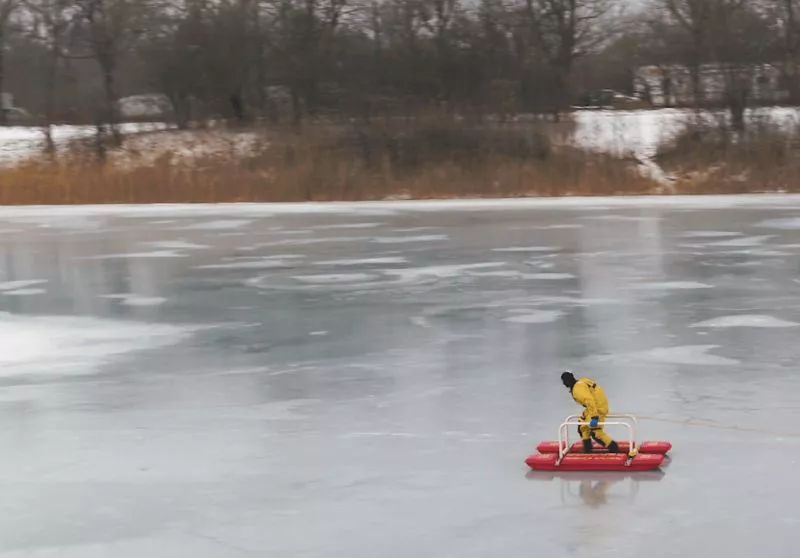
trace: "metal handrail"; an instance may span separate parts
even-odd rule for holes
[[[565,421],[560,425],[558,434],[559,452],[559,457],[556,465],[560,465],[562,460],[567,454],[571,447],[569,440],[569,426],[590,426],[590,422],[580,421]],[[629,446],[630,450],[638,449],[635,444],[634,431],[634,427],[628,422],[612,421],[598,423],[598,426],[625,426],[629,431]]]
[[[638,420],[634,415],[630,414],[609,414],[604,417],[609,419],[629,419],[633,423],[632,427],[633,431],[633,435],[634,441],[636,438],[636,430],[638,426]],[[570,415],[566,417],[565,422],[573,421],[580,419],[583,415]],[[630,447],[633,449],[633,446]]]

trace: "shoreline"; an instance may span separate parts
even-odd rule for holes
[[[136,204],[112,203],[99,204],[11,205],[0,205],[0,218],[45,215],[139,215],[143,216],[181,213],[199,215],[238,212],[251,215],[296,214],[355,213],[381,211],[417,211],[421,212],[442,211],[561,209],[624,209],[628,208],[655,209],[724,209],[734,207],[774,207],[781,202],[800,203],[800,193],[690,194],[610,195],[586,196],[544,196],[489,198],[449,198],[393,200],[280,202],[237,202],[215,203],[197,202]]]

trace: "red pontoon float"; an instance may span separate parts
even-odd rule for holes
[[[592,453],[584,453],[582,443],[570,444],[569,437],[569,426],[589,425],[576,415],[571,415],[560,425],[558,441],[543,442],[536,448],[540,453],[527,457],[526,463],[531,469],[539,471],[619,471],[624,472],[647,471],[659,468],[672,446],[669,442],[643,442],[639,444],[635,443],[637,420],[633,415],[610,415],[606,418],[615,420],[601,423],[602,426],[625,426],[629,432],[629,442],[618,442],[620,453],[612,454],[599,444],[594,443]]]

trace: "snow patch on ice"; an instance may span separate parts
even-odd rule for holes
[[[111,294],[109,295],[103,295],[102,298],[117,300],[119,300],[122,305],[137,307],[158,306],[164,304],[167,300],[165,297],[145,296],[133,294]]]
[[[426,226],[417,226],[419,227],[400,228],[392,229],[392,232],[399,233],[406,233],[423,231],[436,230],[442,227]]]
[[[786,230],[800,230],[800,217],[793,218],[788,218],[772,219],[760,222],[756,226],[764,228],[768,228]]]
[[[762,328],[783,328],[800,326],[800,323],[785,320],[767,315],[753,315],[736,315],[724,316],[696,323],[691,326],[697,328],[726,328],[739,327]]]
[[[383,225],[383,223],[377,222],[367,222],[363,223],[347,223],[337,224],[321,225],[310,227],[314,230],[325,230],[348,229],[353,229],[374,228],[379,227]]]
[[[192,224],[182,228],[182,230],[218,231],[238,229],[252,223],[252,220],[234,219],[223,219]]]
[[[154,242],[147,242],[143,244],[155,250],[201,250],[210,248],[210,246],[206,245],[183,241],[156,241]]]
[[[574,274],[566,273],[552,273],[542,272],[544,273],[525,274],[524,277],[526,279],[543,280],[560,280],[573,279],[576,277]]]
[[[433,235],[402,236],[394,237],[376,237],[371,239],[372,242],[383,244],[398,244],[403,243],[426,242],[442,241],[450,239],[448,235],[440,234]]]
[[[493,252],[512,253],[528,253],[549,252],[553,252],[561,250],[557,247],[541,246],[529,246],[527,247],[514,247],[498,248],[492,249]]]
[[[47,293],[47,291],[43,289],[19,289],[12,291],[4,291],[0,292],[0,295],[9,296],[31,296],[43,294]]]
[[[48,291],[43,289],[33,288],[24,288],[22,289],[10,290],[4,291],[0,291],[0,295],[9,296],[30,296],[44,294]]]
[[[432,327],[430,323],[425,316],[414,316],[410,318],[411,323],[420,327],[426,328],[430,328]]]
[[[725,255],[739,255],[759,257],[786,257],[794,255],[785,251],[766,249],[743,249],[741,250],[727,250],[722,252],[718,252],[718,254]]]
[[[257,250],[261,248],[277,247],[282,246],[295,246],[342,242],[355,242],[369,240],[368,238],[362,237],[327,237],[325,238],[293,238],[281,240],[258,244],[257,245],[240,249],[250,251]]]
[[[104,255],[90,256],[83,259],[155,259],[184,258],[189,256],[176,250],[157,250],[149,252],[128,253],[106,254]]]
[[[561,230],[578,229],[582,229],[584,225],[576,224],[556,224],[552,225],[540,226],[530,227],[531,229],[544,230]]]
[[[444,265],[402,269],[392,269],[382,270],[386,274],[400,277],[402,282],[413,282],[427,277],[442,278],[447,278],[456,277],[461,274],[468,271],[487,268],[505,266],[505,262],[486,262],[482,263]]]
[[[54,375],[59,376],[92,374],[115,358],[130,352],[157,348],[175,344],[192,333],[192,328],[153,323],[141,324],[125,321],[78,317],[45,316],[35,317],[0,314],[0,376],[30,375]]]
[[[662,218],[658,216],[640,215],[636,216],[632,215],[626,215],[610,214],[608,215],[598,215],[582,217],[581,219],[606,221],[629,222],[637,222],[646,221],[661,220]]]
[[[194,269],[209,270],[247,270],[270,269],[285,269],[291,267],[296,263],[289,258],[284,259],[267,257],[267,258],[252,259],[248,261],[236,261],[228,263],[212,264],[198,266]]]
[[[550,323],[556,321],[564,316],[564,312],[556,310],[538,310],[534,312],[530,312],[520,315],[510,317],[505,319],[506,322],[525,324],[535,324]]]
[[[403,257],[378,257],[376,258],[352,259],[331,260],[315,262],[315,265],[326,266],[348,266],[371,265],[379,265],[402,264],[407,263],[407,259]]]
[[[657,363],[687,365],[706,365],[710,366],[719,365],[732,365],[739,364],[738,360],[728,358],[711,354],[709,354],[710,351],[719,347],[718,345],[689,345],[682,346],[655,348],[649,350],[622,355],[621,358]]]
[[[13,291],[30,287],[32,287],[48,283],[48,280],[40,279],[36,279],[32,280],[21,280],[4,282],[0,283],[0,292],[5,291]]]
[[[377,275],[361,273],[347,273],[345,274],[329,274],[292,276],[292,278],[300,283],[313,284],[321,284],[354,283],[360,282],[373,281],[379,278]]]
[[[713,288],[714,286],[704,283],[689,281],[674,281],[670,282],[659,282],[640,284],[633,287],[638,290],[680,290],[703,289]]]
[[[473,271],[467,272],[468,275],[478,277],[494,277],[509,278],[525,280],[558,280],[571,279],[575,278],[575,275],[568,273],[527,273],[511,270],[497,270],[499,271],[476,272]]]
[[[682,234],[681,236],[685,238],[721,238],[741,236],[743,234],[739,232],[723,231],[705,230],[707,231],[697,230],[699,231],[689,231]]]
[[[738,238],[710,243],[709,246],[722,247],[754,247],[762,245],[766,241],[774,237],[774,235],[761,235],[759,236],[754,236]]]

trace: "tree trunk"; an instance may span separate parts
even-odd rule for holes
[[[743,85],[742,80],[739,76],[735,76],[731,81],[729,86],[729,90],[727,94],[728,106],[731,118],[731,125],[733,130],[737,132],[744,132],[746,127],[745,112],[747,107],[748,93],[747,88]]]
[[[55,82],[58,59],[58,49],[54,46],[49,55],[45,72],[45,119],[43,129],[45,140],[44,152],[54,159],[56,152],[56,147],[53,138],[52,131],[52,127],[54,116],[54,108]]]
[[[4,90],[5,76],[5,34],[1,28],[0,31],[0,98],[1,98]],[[7,114],[4,106],[2,106],[2,100],[0,100],[0,125],[6,125],[8,122]]]
[[[702,85],[700,65],[696,63],[692,63],[689,68],[692,90],[694,109],[699,110],[704,102],[704,95]]]
[[[297,86],[291,86],[291,101],[293,118],[293,122],[294,126],[298,128],[301,126],[303,117],[302,105],[299,92]]]
[[[122,145],[122,136],[118,124],[116,104],[117,98],[115,88],[114,65],[113,61],[109,60],[102,64],[104,89],[105,93],[106,112],[105,119],[110,130],[114,146],[118,147]]]

